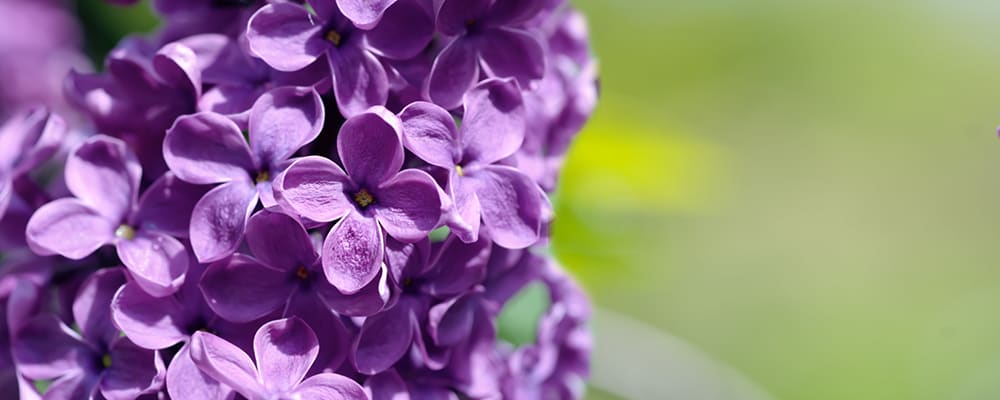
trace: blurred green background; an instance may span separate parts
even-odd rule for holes
[[[690,400],[772,398],[793,400],[1000,399],[1000,248],[997,244],[1000,195],[1000,143],[995,134],[1000,115],[1000,3],[985,0],[833,1],[762,0],[632,1],[580,0],[573,2],[589,16],[593,43],[601,62],[603,96],[599,110],[571,152],[558,195],[554,252],[581,280],[598,306],[592,399],[638,398]],[[78,8],[90,25],[90,53],[102,53],[122,31],[149,26],[141,9],[109,9],[96,0],[83,0]]]

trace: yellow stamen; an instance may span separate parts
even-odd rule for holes
[[[340,46],[342,40],[342,36],[337,32],[334,30],[329,30],[325,35],[325,39],[330,42],[336,46]]]
[[[464,176],[464,172],[462,166],[458,165],[456,167],[456,172],[459,177]]]
[[[105,368],[107,368],[111,366],[112,360],[110,355],[107,354],[102,357],[102,363]]]
[[[297,270],[296,271],[296,276],[300,279],[304,279],[308,278],[309,275],[309,271],[303,266],[299,266]]]
[[[355,201],[361,208],[365,208],[374,203],[375,199],[370,192],[367,191],[367,189],[361,189],[359,192],[355,193],[353,197]]]
[[[115,236],[127,240],[131,240],[135,238],[136,233],[134,228],[126,224],[121,224],[115,231]]]
[[[258,183],[265,182],[270,180],[270,176],[269,171],[263,170],[265,171],[260,171],[256,177],[256,182]]]

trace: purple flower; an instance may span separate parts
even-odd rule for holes
[[[414,102],[399,114],[403,122],[403,138],[407,148],[427,163],[448,170],[447,191],[455,201],[455,211],[448,225],[465,241],[475,241],[479,232],[481,220],[496,243],[509,248],[523,248],[537,243],[548,199],[535,182],[516,168],[498,163],[516,152],[524,140],[524,110],[518,86],[511,80],[487,80],[469,92],[465,98],[465,111],[460,129],[456,127],[453,117],[445,110],[431,103]]]
[[[427,234],[438,226],[442,211],[442,203],[437,186],[429,175],[422,171],[410,169],[401,171],[404,155],[400,137],[400,120],[383,107],[376,107],[345,121],[337,138],[338,153],[347,173],[329,159],[313,156],[297,159],[275,182],[276,194],[283,206],[308,219],[324,222],[340,219],[324,241],[322,252],[322,263],[327,280],[343,293],[355,293],[370,283],[380,270],[384,252],[385,234],[405,242],[413,242],[426,238]]]
[[[544,4],[544,0],[444,0],[437,13],[437,26],[441,34],[455,37],[439,54],[427,79],[425,90],[425,97],[447,109],[451,109],[461,105],[463,95],[479,81],[480,65],[487,77],[514,78],[525,88],[530,82],[541,78],[545,70],[545,55],[539,40],[531,33],[517,27],[522,23],[535,16]]]
[[[232,254],[242,241],[247,220],[260,199],[265,207],[275,206],[271,188],[271,179],[281,171],[289,157],[319,134],[323,123],[324,111],[318,94],[311,88],[282,87],[271,91],[261,96],[253,106],[249,121],[249,146],[237,124],[218,113],[204,112],[179,118],[168,132],[163,144],[164,157],[171,170],[181,179],[194,184],[218,184],[195,205],[190,224],[190,235],[194,252],[200,262],[206,263],[219,260]]]
[[[192,357],[199,368],[210,376],[228,385],[250,400],[294,399],[311,400],[364,400],[368,398],[362,387],[346,377],[332,373],[321,373],[305,378],[319,352],[319,343],[313,330],[299,318],[292,317],[265,323],[256,333],[253,343],[256,364],[240,348],[213,334],[202,332],[195,333],[191,346]]]
[[[137,200],[142,170],[135,157],[120,140],[105,136],[97,136],[88,140],[73,151],[66,163],[65,177],[67,186],[74,197],[55,200],[40,208],[29,220],[26,232],[28,243],[36,253],[44,255],[58,254],[73,259],[82,259],[104,245],[114,245],[122,261],[142,288],[157,297],[172,294],[183,283],[188,261],[184,245],[171,235],[183,235],[177,218],[190,212],[190,206],[200,193],[200,189],[176,180],[169,174],[159,179]]]
[[[375,53],[392,58],[408,58],[414,56],[426,46],[433,34],[433,22],[430,16],[430,2],[423,0],[403,0],[396,3],[400,11],[386,10],[390,2],[385,1],[362,5],[360,1],[346,1],[341,5],[356,17],[360,17],[369,31],[360,30],[344,17],[333,0],[309,0],[308,2],[315,14],[295,3],[275,3],[264,6],[250,19],[247,34],[251,51],[278,71],[295,71],[303,69],[324,57],[329,66],[335,95],[341,114],[349,117],[360,113],[369,107],[386,104],[389,88],[387,72]],[[370,11],[376,7],[382,11],[377,12],[378,27],[368,26],[376,20],[359,12],[363,10]]]
[[[114,292],[126,281],[121,269],[105,269],[91,275],[81,288],[72,307],[73,320],[79,328],[79,333],[69,328],[54,315],[46,314],[36,316],[19,329],[13,341],[13,352],[19,371],[27,378],[34,380],[54,380],[44,395],[46,399],[63,400],[106,398],[110,400],[127,400],[158,391],[164,382],[164,364],[158,352],[142,349],[126,337],[122,337],[111,321],[109,305]]]
[[[140,347],[152,350],[163,350],[184,342],[166,369],[167,390],[171,397],[181,399],[187,398],[220,399],[232,394],[232,390],[199,370],[190,356],[190,338],[196,331],[209,331],[242,342],[250,342],[249,332],[257,325],[231,323],[221,318],[212,311],[201,294],[199,282],[205,267],[193,263],[188,272],[188,279],[175,294],[165,297],[155,297],[148,294],[134,282],[125,283],[115,294],[110,307],[114,323]]]
[[[35,108],[23,112],[13,117],[0,127],[0,220],[2,220],[12,197],[15,196],[15,182],[54,155],[61,145],[62,140],[66,136],[67,128],[65,121],[60,117],[42,108]]]

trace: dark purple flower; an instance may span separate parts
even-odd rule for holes
[[[137,38],[126,38],[107,57],[104,73],[92,74],[71,73],[66,81],[67,98],[94,122],[98,131],[125,140],[136,152],[145,170],[154,177],[165,171],[161,144],[166,131],[178,116],[194,112],[201,90],[201,75],[196,66],[196,57],[191,49],[181,43],[172,43],[158,49]]]
[[[19,370],[26,378],[34,380],[54,380],[45,393],[45,399],[61,400],[92,399],[127,400],[158,391],[164,382],[165,366],[158,352],[142,349],[127,338],[120,336],[110,317],[110,301],[115,292],[125,281],[125,276],[120,268],[97,271],[82,286],[72,307],[73,318],[79,329],[78,333],[61,322],[55,315],[45,314],[36,316],[19,329],[13,339],[13,352]]]
[[[220,114],[205,112],[179,118],[168,132],[163,144],[164,157],[171,170],[181,179],[194,184],[217,184],[195,206],[190,223],[190,235],[194,252],[200,262],[206,263],[219,260],[232,254],[242,241],[247,220],[260,199],[265,207],[275,206],[271,188],[271,179],[283,169],[288,158],[304,145],[312,141],[319,133],[323,124],[324,110],[318,94],[311,88],[282,87],[264,94],[254,104],[249,121],[249,144],[236,124]]]
[[[36,253],[44,255],[58,254],[71,259],[82,259],[104,245],[115,245],[119,256],[139,285],[150,294],[164,296],[173,293],[183,283],[188,261],[184,245],[171,235],[185,235],[178,218],[190,213],[191,204],[203,191],[166,175],[157,180],[139,199],[138,194],[142,170],[135,157],[120,140],[105,136],[98,136],[88,140],[76,149],[68,158],[65,171],[66,185],[75,197],[58,199],[43,206],[30,218],[26,232],[28,243]]]
[[[367,400],[367,395],[359,384],[343,376],[332,373],[321,373],[305,378],[319,354],[319,343],[313,330],[299,318],[292,317],[265,323],[256,333],[253,344],[255,363],[243,350],[219,337],[205,332],[194,333],[191,347],[192,357],[199,368],[210,376],[228,385],[250,400],[296,399],[307,400]]]
[[[385,234],[405,242],[414,242],[425,238],[429,232],[437,227],[441,218],[442,204],[438,187],[426,172],[410,169],[400,171],[404,155],[400,137],[400,120],[385,108],[375,107],[346,121],[337,138],[338,153],[344,169],[327,158],[311,156],[298,159],[275,181],[275,192],[284,207],[308,219],[325,222],[339,219],[323,243],[322,263],[327,279],[340,291],[347,294],[355,293],[370,283],[380,270],[384,252]]]
[[[421,51],[431,39],[433,32],[430,3],[425,0],[400,0],[392,9],[399,8],[400,12],[386,11],[387,1],[372,5],[384,10],[377,13],[381,22],[370,31],[361,31],[343,16],[333,0],[308,0],[314,14],[304,7],[291,2],[269,4],[258,10],[250,20],[247,35],[251,51],[278,71],[298,71],[325,57],[333,80],[333,89],[341,115],[355,116],[372,106],[385,104],[388,97],[389,83],[385,68],[376,56],[376,52],[389,58],[409,58]],[[346,8],[353,13],[359,11],[357,2],[345,2]],[[375,23],[366,18],[367,23]]]
[[[496,243],[509,248],[523,248],[537,243],[548,200],[538,185],[521,171],[499,162],[515,153],[524,141],[524,111],[521,94],[516,83],[511,80],[487,80],[469,92],[465,98],[465,111],[460,128],[456,127],[453,117],[445,110],[431,103],[421,102],[413,103],[401,112],[404,143],[409,150],[428,163],[448,170],[447,190],[454,200],[456,206],[448,226],[465,241],[474,241],[479,233],[481,220]]]
[[[519,29],[518,25],[535,16],[544,4],[544,0],[444,0],[437,12],[437,28],[444,35],[454,37],[438,56],[428,77],[425,89],[425,98],[448,109],[460,106],[464,95],[479,81],[481,67],[486,76],[494,78],[514,78],[524,87],[528,87],[531,81],[542,78],[545,68],[545,53],[537,37],[528,31]]]

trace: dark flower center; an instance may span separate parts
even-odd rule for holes
[[[326,32],[324,37],[327,41],[331,43],[336,47],[340,46],[343,38],[341,34],[335,30],[331,29]]]
[[[126,224],[121,224],[115,231],[114,233],[116,237],[127,240],[131,240],[135,238],[136,233],[135,229],[131,226]]]
[[[110,354],[106,354],[102,357],[101,362],[104,368],[108,368],[110,367],[112,363],[112,359]]]
[[[258,183],[265,182],[270,180],[270,175],[269,171],[265,170],[263,170],[259,172],[255,178],[255,182]]]
[[[299,266],[296,270],[295,273],[296,277],[300,279],[300,280],[304,280],[308,278],[310,274],[307,268],[303,266]]]
[[[375,198],[368,190],[364,188],[354,194],[353,198],[355,202],[360,208],[364,209],[375,202]]]

